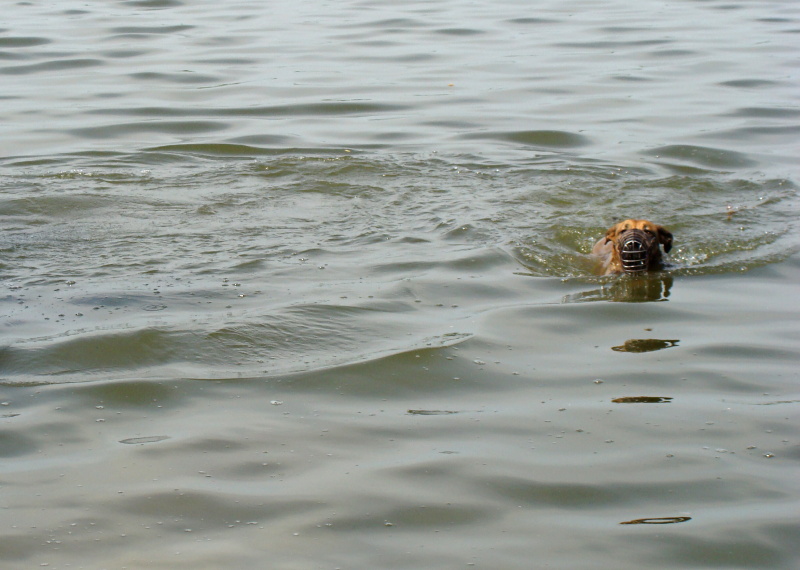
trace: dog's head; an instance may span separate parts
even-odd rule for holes
[[[624,273],[636,273],[657,267],[661,260],[661,254],[659,244],[663,245],[664,252],[669,252],[672,245],[672,234],[664,228],[647,220],[628,219],[614,225],[606,234],[606,241],[612,243]]]

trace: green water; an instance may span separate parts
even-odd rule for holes
[[[198,3],[167,1],[13,3],[0,27],[0,283],[0,558],[3,568],[688,568],[796,568],[798,561],[798,339],[797,54],[800,13],[794,2],[488,3]],[[612,222],[642,216],[667,226],[676,237],[666,270],[640,278],[596,276],[590,248]]]

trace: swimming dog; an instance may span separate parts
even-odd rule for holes
[[[602,272],[605,275],[621,273],[638,273],[662,267],[662,257],[660,244],[665,252],[670,252],[673,236],[667,229],[650,221],[642,219],[627,219],[612,226],[603,237],[593,247],[592,254],[600,259]]]

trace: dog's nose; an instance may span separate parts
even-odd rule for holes
[[[620,256],[624,273],[637,273],[647,270],[649,266],[649,260],[655,238],[649,234],[639,229],[633,229],[624,231],[619,239]]]

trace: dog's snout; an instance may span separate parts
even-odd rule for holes
[[[647,270],[648,268],[653,245],[655,241],[655,237],[642,230],[636,229],[631,229],[622,233],[619,240],[619,250],[623,271],[630,273],[635,273]]]

